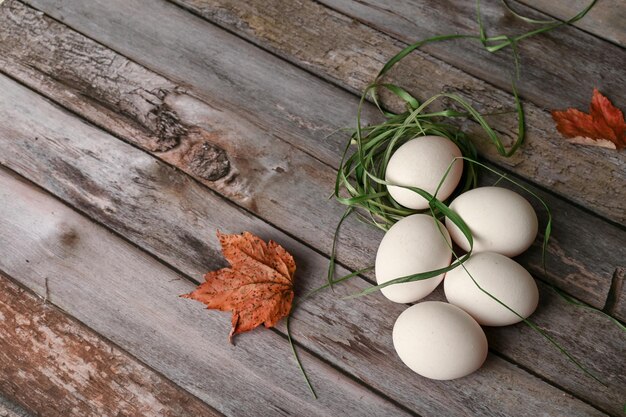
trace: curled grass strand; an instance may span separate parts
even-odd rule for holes
[[[558,22],[554,19],[546,20],[542,20],[530,18],[526,16],[522,15],[517,12],[512,8],[507,0],[501,0],[502,3],[506,10],[517,18],[527,23],[545,25],[550,25]]]

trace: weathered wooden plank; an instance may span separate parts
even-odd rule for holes
[[[581,308],[573,307],[553,290],[539,282],[540,296],[540,305],[531,320],[556,337],[560,344],[571,352],[576,352],[576,356],[588,369],[601,378],[608,386],[595,385],[601,394],[593,397],[599,407],[619,416],[626,393],[626,337],[623,331],[601,314]],[[491,348],[514,360],[527,369],[535,369],[537,358],[542,357],[542,375],[558,375],[563,369],[574,366],[554,348],[546,348],[546,342],[542,340],[528,326],[516,325],[499,328],[485,328]],[[588,377],[581,374],[580,378],[555,380],[565,382],[564,387],[571,392],[582,393],[586,390]],[[587,338],[584,334],[589,328],[602,337],[602,342],[595,338]],[[589,399],[593,396],[583,395],[583,398]]]
[[[80,31],[168,77],[192,86],[196,94],[219,98],[229,106],[250,115],[257,124],[267,126],[269,132],[289,141],[327,163],[337,164],[344,137],[322,138],[342,127],[353,125],[356,99],[289,65],[171,5],[158,1],[125,1],[87,4],[78,1],[28,0],[32,4]],[[474,123],[465,123],[463,128],[476,137],[479,147],[486,156],[578,203],[618,222],[626,221],[626,208],[617,202],[626,199],[626,192],[621,185],[626,179],[626,158],[624,154],[566,144],[558,135],[548,113],[528,103],[527,112],[529,125],[527,146],[516,157],[505,160],[499,157]],[[278,32],[299,41],[290,48],[311,59],[305,62],[328,62],[328,66],[358,76],[361,67],[371,72],[364,80],[370,81],[383,62],[400,48],[391,39],[358,24],[345,24],[351,20],[315,3],[301,2],[293,4],[258,2],[255,7],[261,10],[247,16],[258,23],[232,20],[232,26],[250,27],[273,36]],[[403,64],[403,75],[397,75],[422,97],[442,91],[458,92],[470,97],[482,111],[500,111],[513,105],[511,96],[440,61],[422,54],[412,58],[418,64]],[[495,117],[492,125],[510,139],[517,125],[513,119],[499,120]],[[604,186],[598,187],[586,179],[591,175]],[[274,9],[274,18],[260,19]],[[597,64],[608,70],[612,64]],[[277,25],[278,31],[270,31],[271,25]],[[303,28],[317,28],[313,34]],[[300,41],[314,39],[313,45]],[[621,91],[619,85],[611,91]]]
[[[213,233],[218,228],[227,232],[246,230],[281,242],[296,258],[300,269],[299,292],[315,287],[323,280],[328,259],[263,222],[234,207],[182,173],[68,115],[11,81],[0,78],[0,83],[11,105],[0,106],[0,119],[13,121],[9,126],[0,126],[0,138],[12,138],[2,142],[6,153],[0,161],[33,180],[58,196],[190,276],[200,277],[204,271],[222,265]],[[510,413],[534,415],[543,412],[562,414],[571,408],[582,414],[595,412],[552,387],[493,355],[482,370],[469,378],[450,382],[427,381],[416,376],[395,358],[390,336],[393,320],[406,306],[390,303],[378,295],[348,302],[332,296],[318,297],[315,302],[304,303],[295,317],[294,333],[300,343],[386,395],[421,414],[442,414],[449,412],[471,415]],[[566,385],[569,378],[580,378],[570,367],[557,374],[543,376]],[[367,284],[359,279],[342,285],[341,291],[352,293],[362,290]],[[132,325],[133,332],[152,331],[155,324],[148,321]],[[124,270],[123,276],[134,276],[140,273],[132,267],[127,270],[127,262],[116,262],[117,267]],[[601,391],[590,388],[576,395],[595,396]],[[598,340],[593,328],[585,328],[588,336]],[[506,396],[510,389],[519,393],[515,400]],[[543,365],[538,361],[535,371],[541,375]],[[133,299],[137,298],[135,290],[125,289]],[[159,308],[163,308],[163,300],[159,298]],[[416,396],[414,392],[424,392],[424,396]],[[23,208],[10,210],[19,214]],[[176,314],[167,310],[167,317]],[[142,281],[140,291],[146,292]],[[243,366],[256,367],[251,362]],[[610,393],[620,388],[610,387]],[[33,114],[27,109],[38,109]]]
[[[625,375],[626,365],[623,360],[624,355],[625,337],[623,331],[599,313],[575,307],[565,302],[543,284],[539,283],[542,304],[532,319],[546,329],[591,371],[600,376],[608,386],[601,385],[579,371],[542,338],[522,324],[500,328],[486,328],[491,350],[535,373],[611,414],[620,415],[625,393]],[[328,317],[323,312],[334,307],[327,299],[319,300],[317,308],[302,312],[302,317],[294,321],[306,320],[317,325],[316,341],[326,349],[345,359],[345,353],[340,353],[347,343],[357,356],[374,363],[376,356],[385,354],[388,336],[397,315],[403,310],[404,306],[390,305],[380,294],[370,298],[358,298],[359,310],[351,305],[342,312],[340,319],[328,322]],[[358,376],[368,381],[386,377],[377,367],[372,367]],[[446,301],[441,287],[426,299]],[[363,330],[360,315],[364,315],[368,328],[363,337],[355,337],[353,333]],[[431,381],[422,381],[420,385],[428,388],[422,388],[425,395],[438,384]],[[338,296],[355,293],[353,289],[339,288]],[[466,379],[468,384],[478,384],[479,373]],[[446,388],[453,391],[459,387],[454,383],[448,383]],[[347,329],[337,328],[340,322],[350,323]],[[395,370],[397,376],[403,375],[403,370]],[[387,303],[383,310],[379,303]],[[385,317],[379,318],[382,310]],[[590,337],[596,331],[598,336]],[[379,320],[384,322],[381,326]]]
[[[51,201],[47,196],[34,196],[34,192],[25,187],[9,199],[12,204],[3,211],[3,243],[13,245],[12,252],[20,255],[4,259],[2,267],[17,270],[27,269],[33,278],[23,278],[25,283],[45,295],[43,278],[49,276],[50,300],[98,330],[111,335],[119,343],[131,335],[121,336],[113,329],[126,328],[121,332],[137,334],[132,349],[148,351],[148,355],[176,356],[164,361],[176,363],[180,379],[195,380],[201,395],[207,396],[202,380],[215,380],[212,372],[207,373],[206,366],[192,373],[188,368],[192,365],[198,366],[196,357],[212,356],[205,353],[211,350],[214,361],[226,361],[233,379],[244,378],[237,374],[237,366],[216,352],[220,339],[217,333],[227,334],[228,321],[216,314],[206,317],[200,306],[170,299],[171,294],[189,290],[189,285],[170,273],[164,274],[147,259],[136,261],[132,248],[125,245],[118,249],[111,242],[114,238],[82,219],[62,204]],[[489,368],[496,375],[483,375],[483,379],[495,378],[501,385],[510,378],[520,385],[517,390],[548,390],[548,394],[562,396],[548,386],[536,387],[516,375],[500,368],[498,359],[492,358]],[[263,342],[263,334],[256,331],[254,336],[239,338],[235,360],[241,360],[242,348],[247,352],[257,346],[268,348]],[[487,407],[495,407],[500,400],[494,399],[486,405],[458,403],[455,407],[477,408],[481,414],[491,415]],[[596,415],[591,409],[583,409],[566,401],[559,405],[582,415]],[[75,236],[71,255],[67,256],[66,237],[69,231]],[[183,316],[176,312],[180,303],[191,306]],[[107,285],[96,284],[103,281],[102,270],[113,269],[106,274]],[[370,405],[360,402],[356,407],[374,412]],[[13,233],[20,233],[19,245],[14,243]],[[321,385],[317,370],[314,366],[312,374]],[[164,335],[160,328],[170,329],[165,333],[174,332],[175,336]],[[201,347],[210,342],[206,339],[215,340],[209,349]],[[256,411],[264,410],[263,405],[256,404]],[[56,258],[60,255],[67,258],[62,263]],[[124,275],[122,271],[135,274],[132,278]],[[197,352],[191,359],[189,349]],[[146,275],[146,282],[136,282]],[[306,410],[299,410],[298,415],[306,414]],[[3,192],[8,188],[3,180]],[[192,345],[184,350],[180,345]],[[270,366],[282,366],[279,361]],[[448,397],[446,407],[452,406]],[[157,333],[150,338],[146,333]],[[165,339],[161,344],[154,340]],[[503,409],[500,404],[494,411]],[[31,227],[36,218],[36,228]],[[247,395],[242,390],[241,399]],[[244,412],[237,409],[237,416]],[[323,395],[330,395],[323,389]]]
[[[176,85],[54,21],[15,1],[7,14],[1,17],[4,24],[5,42],[1,44],[0,69],[107,130],[148,150],[154,150],[163,142],[157,129],[148,127],[148,133],[132,129],[154,114],[159,115],[152,126],[169,126],[165,131],[183,132],[176,138],[180,147],[154,154],[183,170],[208,186],[321,251],[328,254],[336,221],[341,216],[341,207],[325,198],[333,187],[334,170],[269,134],[266,130],[227,109],[192,98]],[[556,213],[548,279],[581,299],[599,308],[604,306],[613,271],[626,257],[620,242],[626,238],[624,232],[546,193],[540,193]],[[354,221],[348,223],[340,239],[339,260],[354,269],[369,264],[381,236],[380,232]],[[536,273],[541,273],[540,251],[537,247],[522,258],[525,264]],[[496,179],[486,174],[482,184],[492,184]],[[230,175],[222,162],[224,154],[229,159]],[[116,61],[115,71],[100,63]],[[572,218],[577,220],[578,228],[569,227]]]
[[[272,331],[256,331],[252,337],[239,337],[235,348],[226,341],[231,320],[219,312],[208,313],[201,304],[177,298],[194,288],[193,284],[161,263],[75,212],[50,196],[0,169],[0,245],[3,249],[0,268],[24,285],[74,317],[226,415],[248,416],[269,415],[361,415],[365,408],[378,415],[409,415],[318,359],[302,351],[304,363],[318,382],[319,401],[313,400],[292,360],[290,348],[285,339]],[[43,375],[52,378],[51,394],[70,383],[61,376],[55,379],[55,366],[40,364]],[[35,347],[49,342],[54,352],[62,353],[63,341],[43,329],[40,338],[33,341]],[[78,360],[65,365],[79,378],[89,378],[91,367]],[[141,388],[133,383],[141,384],[142,378],[127,382],[130,392],[126,400],[139,404]],[[27,332],[29,325],[42,327],[45,320],[22,315],[18,317]],[[221,260],[213,255],[206,263],[219,266]],[[19,378],[29,379],[25,371],[13,370]],[[101,194],[93,204],[103,203],[105,198]],[[116,372],[135,374],[127,367]],[[107,370],[96,367],[97,373],[102,374]],[[102,406],[106,407],[109,400],[102,398]],[[82,347],[65,345],[68,350]],[[8,317],[7,326],[16,322]],[[145,401],[159,401],[148,396]]]
[[[146,28],[140,28],[136,34],[127,36],[138,36],[128,45],[115,45],[110,49],[133,56],[138,53],[133,59],[141,63],[149,62],[157,55],[164,54],[159,61],[167,64],[155,71],[184,85],[204,85],[203,91],[222,98],[225,104],[245,110],[256,115],[271,132],[279,137],[288,132],[294,135],[314,135],[317,139],[333,132],[336,126],[343,126],[353,117],[356,100],[348,94],[343,93],[327,83],[284,63],[280,60],[262,52],[218,28],[207,28],[206,23],[175,6],[159,1],[151,3],[147,2],[129,3],[93,2],[88,13],[95,17],[89,26],[97,32],[108,35],[110,30],[124,30],[130,22],[125,22],[123,16],[129,13],[145,13],[143,22],[154,28],[159,27],[158,33],[145,32]],[[46,2],[41,4],[29,3],[44,10],[50,8],[60,12],[50,14],[62,21],[71,16],[67,12],[74,9],[73,17],[80,17],[81,5],[67,2],[56,3]],[[100,27],[99,14],[118,8],[121,14],[110,22],[119,27]],[[146,46],[152,42],[153,36],[161,38],[164,50],[133,50],[137,46]],[[328,158],[339,153],[343,146],[323,150]],[[186,63],[174,72],[170,61],[175,50],[177,64]],[[332,113],[327,110],[332,103],[344,103],[348,99],[351,106],[337,106]],[[326,97],[323,111],[315,101],[318,97]],[[307,115],[298,114],[300,106],[310,108]],[[305,149],[312,150],[317,147],[317,143],[309,143]],[[107,39],[89,36],[98,41],[107,44]],[[76,26],[77,31],[82,32],[89,28]],[[180,20],[187,26],[181,33]],[[142,10],[144,5],[153,10],[148,13],[148,9]],[[176,32],[183,36],[171,37]],[[309,95],[314,91],[319,92],[314,96]],[[239,77],[243,69],[245,76]]]
[[[518,45],[522,56],[522,78],[518,86],[522,96],[545,108],[553,109],[569,106],[588,107],[591,89],[597,87],[611,95],[617,106],[626,106],[626,75],[622,70],[626,55],[626,50],[572,27],[562,27],[556,31],[525,39]],[[476,16],[476,3],[450,0],[432,3],[418,0],[402,0],[389,4],[383,0],[321,0],[327,5],[398,39],[408,43],[438,35],[459,33],[477,35],[479,31]],[[473,44],[461,41],[423,47],[425,51],[471,74],[498,86],[506,91],[510,89],[513,60],[510,52],[492,54],[483,49],[478,40]],[[538,26],[525,23],[511,15],[498,0],[481,1],[481,16],[488,36],[524,34],[533,30]],[[548,19],[549,17],[515,1],[509,1],[519,14],[537,19]],[[582,9],[574,9],[571,1],[566,6],[572,17]],[[597,8],[607,8],[605,12],[611,13],[610,4],[599,2]],[[622,21],[614,29],[623,30]]]
[[[163,94],[176,90],[176,85],[160,77],[146,77],[146,70],[136,65],[128,65],[128,61],[120,55],[93,42],[85,42],[84,35],[71,31],[64,31],[62,38],[58,36],[61,25],[48,18],[44,18],[43,14],[15,1],[7,1],[0,11],[3,23],[0,35],[1,64],[3,69],[15,68],[10,74],[20,80],[35,79],[43,93],[49,95],[54,91],[59,99],[76,104],[71,110],[87,115],[92,122],[101,127],[107,119],[107,128],[124,137],[132,137],[135,143],[149,150],[166,150],[178,145],[179,135],[184,134],[182,126],[162,103]],[[54,87],[62,82],[67,87],[61,90]],[[74,88],[68,88],[70,83]]]
[[[626,389],[624,371],[625,336],[622,330],[599,313],[572,306],[545,285],[539,283],[541,305],[531,319],[552,334],[591,371],[602,379],[608,386],[592,383],[594,393],[588,392],[590,379],[579,371],[543,339],[523,324],[498,328],[485,328],[489,341],[490,349],[543,377],[552,380],[562,388],[574,393],[611,414],[620,415]],[[351,309],[340,319],[353,324],[348,329],[332,332],[338,322],[328,323],[321,319],[321,312],[303,312],[305,321],[310,314],[310,321],[318,320],[319,343],[338,355],[342,344],[349,343],[356,354],[373,361],[373,357],[383,351],[388,335],[384,328],[391,328],[395,319],[396,305],[387,308],[384,313],[391,316],[383,319],[387,324],[378,329],[375,316],[379,315],[376,305],[365,297],[357,302],[364,303],[372,310],[366,317],[369,324],[366,343],[363,338],[351,338],[350,333],[360,328],[358,315],[363,313]],[[426,299],[446,301],[441,286]],[[373,379],[384,376],[376,373],[378,369],[374,368],[360,377]],[[596,330],[602,334],[602,343],[597,337],[587,339],[588,332]],[[349,294],[350,290],[338,289],[340,295]],[[333,308],[329,306],[320,305],[318,309]],[[603,352],[597,355],[594,351]],[[326,300],[320,300],[324,305]]]
[[[626,48],[626,32],[624,29],[624,23],[626,20],[626,8],[621,0],[603,0],[596,5],[582,20],[574,23],[575,26],[602,38],[612,41]],[[552,1],[545,0],[521,0],[520,2],[561,20],[567,20],[575,14],[577,10],[582,10],[591,2],[584,0]]]
[[[21,288],[4,276],[0,275],[0,362],[0,390],[25,405],[36,415],[67,417],[72,416],[88,417],[127,416],[217,416],[221,415],[195,397],[184,391],[162,376],[147,368],[129,355],[74,320],[46,301]]]

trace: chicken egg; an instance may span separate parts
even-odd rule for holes
[[[447,272],[444,283],[444,289],[447,300],[467,312],[481,325],[494,326],[503,326],[513,324],[523,320],[479,289],[470,276],[486,291],[502,302],[524,318],[529,317],[535,310],[538,304],[539,295],[537,285],[528,271],[516,262],[506,256],[492,252],[473,253],[469,259],[459,266]]]
[[[452,253],[450,247],[451,241],[447,230],[439,221],[428,215],[422,214],[415,214],[404,218],[397,222],[387,231],[380,244],[377,252],[375,266],[376,279],[379,285],[396,278],[443,268],[450,264]],[[380,290],[389,300],[399,303],[407,303],[416,301],[430,294],[442,281],[444,273],[434,277],[417,281],[390,285]]]
[[[460,216],[470,229],[474,242],[473,251],[478,252],[489,251],[499,253],[511,257],[519,255],[531,246],[534,241],[538,231],[538,221],[536,213],[528,201],[520,195],[510,190],[499,187],[479,187],[459,195],[450,205],[450,209]],[[454,242],[468,252],[470,248],[468,240],[458,227],[446,217],[446,226]]]
[[[393,330],[393,345],[402,362],[415,372],[427,378],[439,380],[450,380],[465,376],[477,370],[483,363],[487,356],[488,346],[486,336],[477,322],[469,315],[458,307],[447,303],[435,301],[427,301],[411,306],[397,317]]]
[[[408,141],[397,149],[390,158],[386,169],[385,178],[387,182],[403,186],[410,186],[420,188],[433,195],[454,158],[463,156],[460,150],[450,139],[439,136],[421,136]],[[426,199],[409,189],[388,184],[387,188],[392,198],[402,206],[413,209],[425,209],[429,207],[429,203]],[[438,192],[437,196],[438,200],[445,200],[450,196],[458,184],[463,173],[463,160],[458,158],[453,165]]]

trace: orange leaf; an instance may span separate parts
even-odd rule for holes
[[[588,145],[605,147],[613,149],[623,149],[626,145],[626,126],[623,113],[617,108],[604,96],[596,89],[594,90],[589,114],[570,108],[565,111],[552,111],[552,116],[556,123],[558,131],[567,138],[571,138],[570,142]]]
[[[278,321],[289,313],[294,295],[293,288],[293,278],[296,267],[293,257],[282,247],[273,241],[266,243],[256,236],[248,232],[233,235],[223,234],[218,231],[217,235],[222,247],[222,252],[232,267],[209,272],[205,276],[205,282],[201,284],[192,293],[181,296],[205,303],[208,309],[214,309],[232,312],[232,328],[228,338],[231,342],[234,335],[251,330],[262,324],[267,328],[275,326]]]

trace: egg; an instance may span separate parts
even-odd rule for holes
[[[474,242],[473,248],[475,252],[489,251],[499,253],[511,257],[517,256],[529,248],[534,241],[538,231],[538,221],[537,216],[533,208],[527,200],[518,194],[508,189],[497,187],[481,187],[465,192],[453,200],[449,207],[460,216],[470,229]],[[446,225],[454,242],[467,252],[470,248],[468,240],[458,227],[446,217]]]
[[[396,278],[404,277],[410,275],[444,268],[450,264],[452,253],[450,247],[451,241],[447,230],[439,221],[428,215],[422,214],[415,214],[404,218],[397,222],[387,231],[380,244],[376,255],[375,272],[378,284],[382,284]],[[381,289],[382,294],[390,300],[399,303],[407,303],[416,301],[431,293],[442,281],[444,273],[434,277],[417,281],[390,285]]]
[[[460,150],[450,139],[439,136],[423,136],[409,140],[395,151],[388,162],[385,174],[386,181],[397,185],[418,187],[433,195],[454,158],[463,156]],[[392,198],[402,206],[413,209],[425,209],[429,207],[427,200],[413,191],[408,189],[388,184],[387,189]],[[463,173],[463,160],[459,159],[455,162],[437,194],[438,200],[445,200],[450,196],[458,184]]]
[[[539,295],[537,285],[529,272],[515,261],[503,255],[492,252],[473,253],[468,260],[463,263],[467,271],[461,265],[447,272],[444,283],[444,289],[447,300],[467,312],[481,325],[494,326],[503,326],[513,324],[523,320],[480,290],[472,280],[469,273],[481,287],[523,317],[527,318],[534,312],[538,304]]]
[[[393,345],[402,362],[415,372],[427,378],[439,380],[449,380],[459,378],[470,374],[480,368],[487,356],[488,346],[486,336],[477,322],[469,315],[458,307],[447,303],[436,301],[428,301],[411,306],[397,317],[393,330]]]

